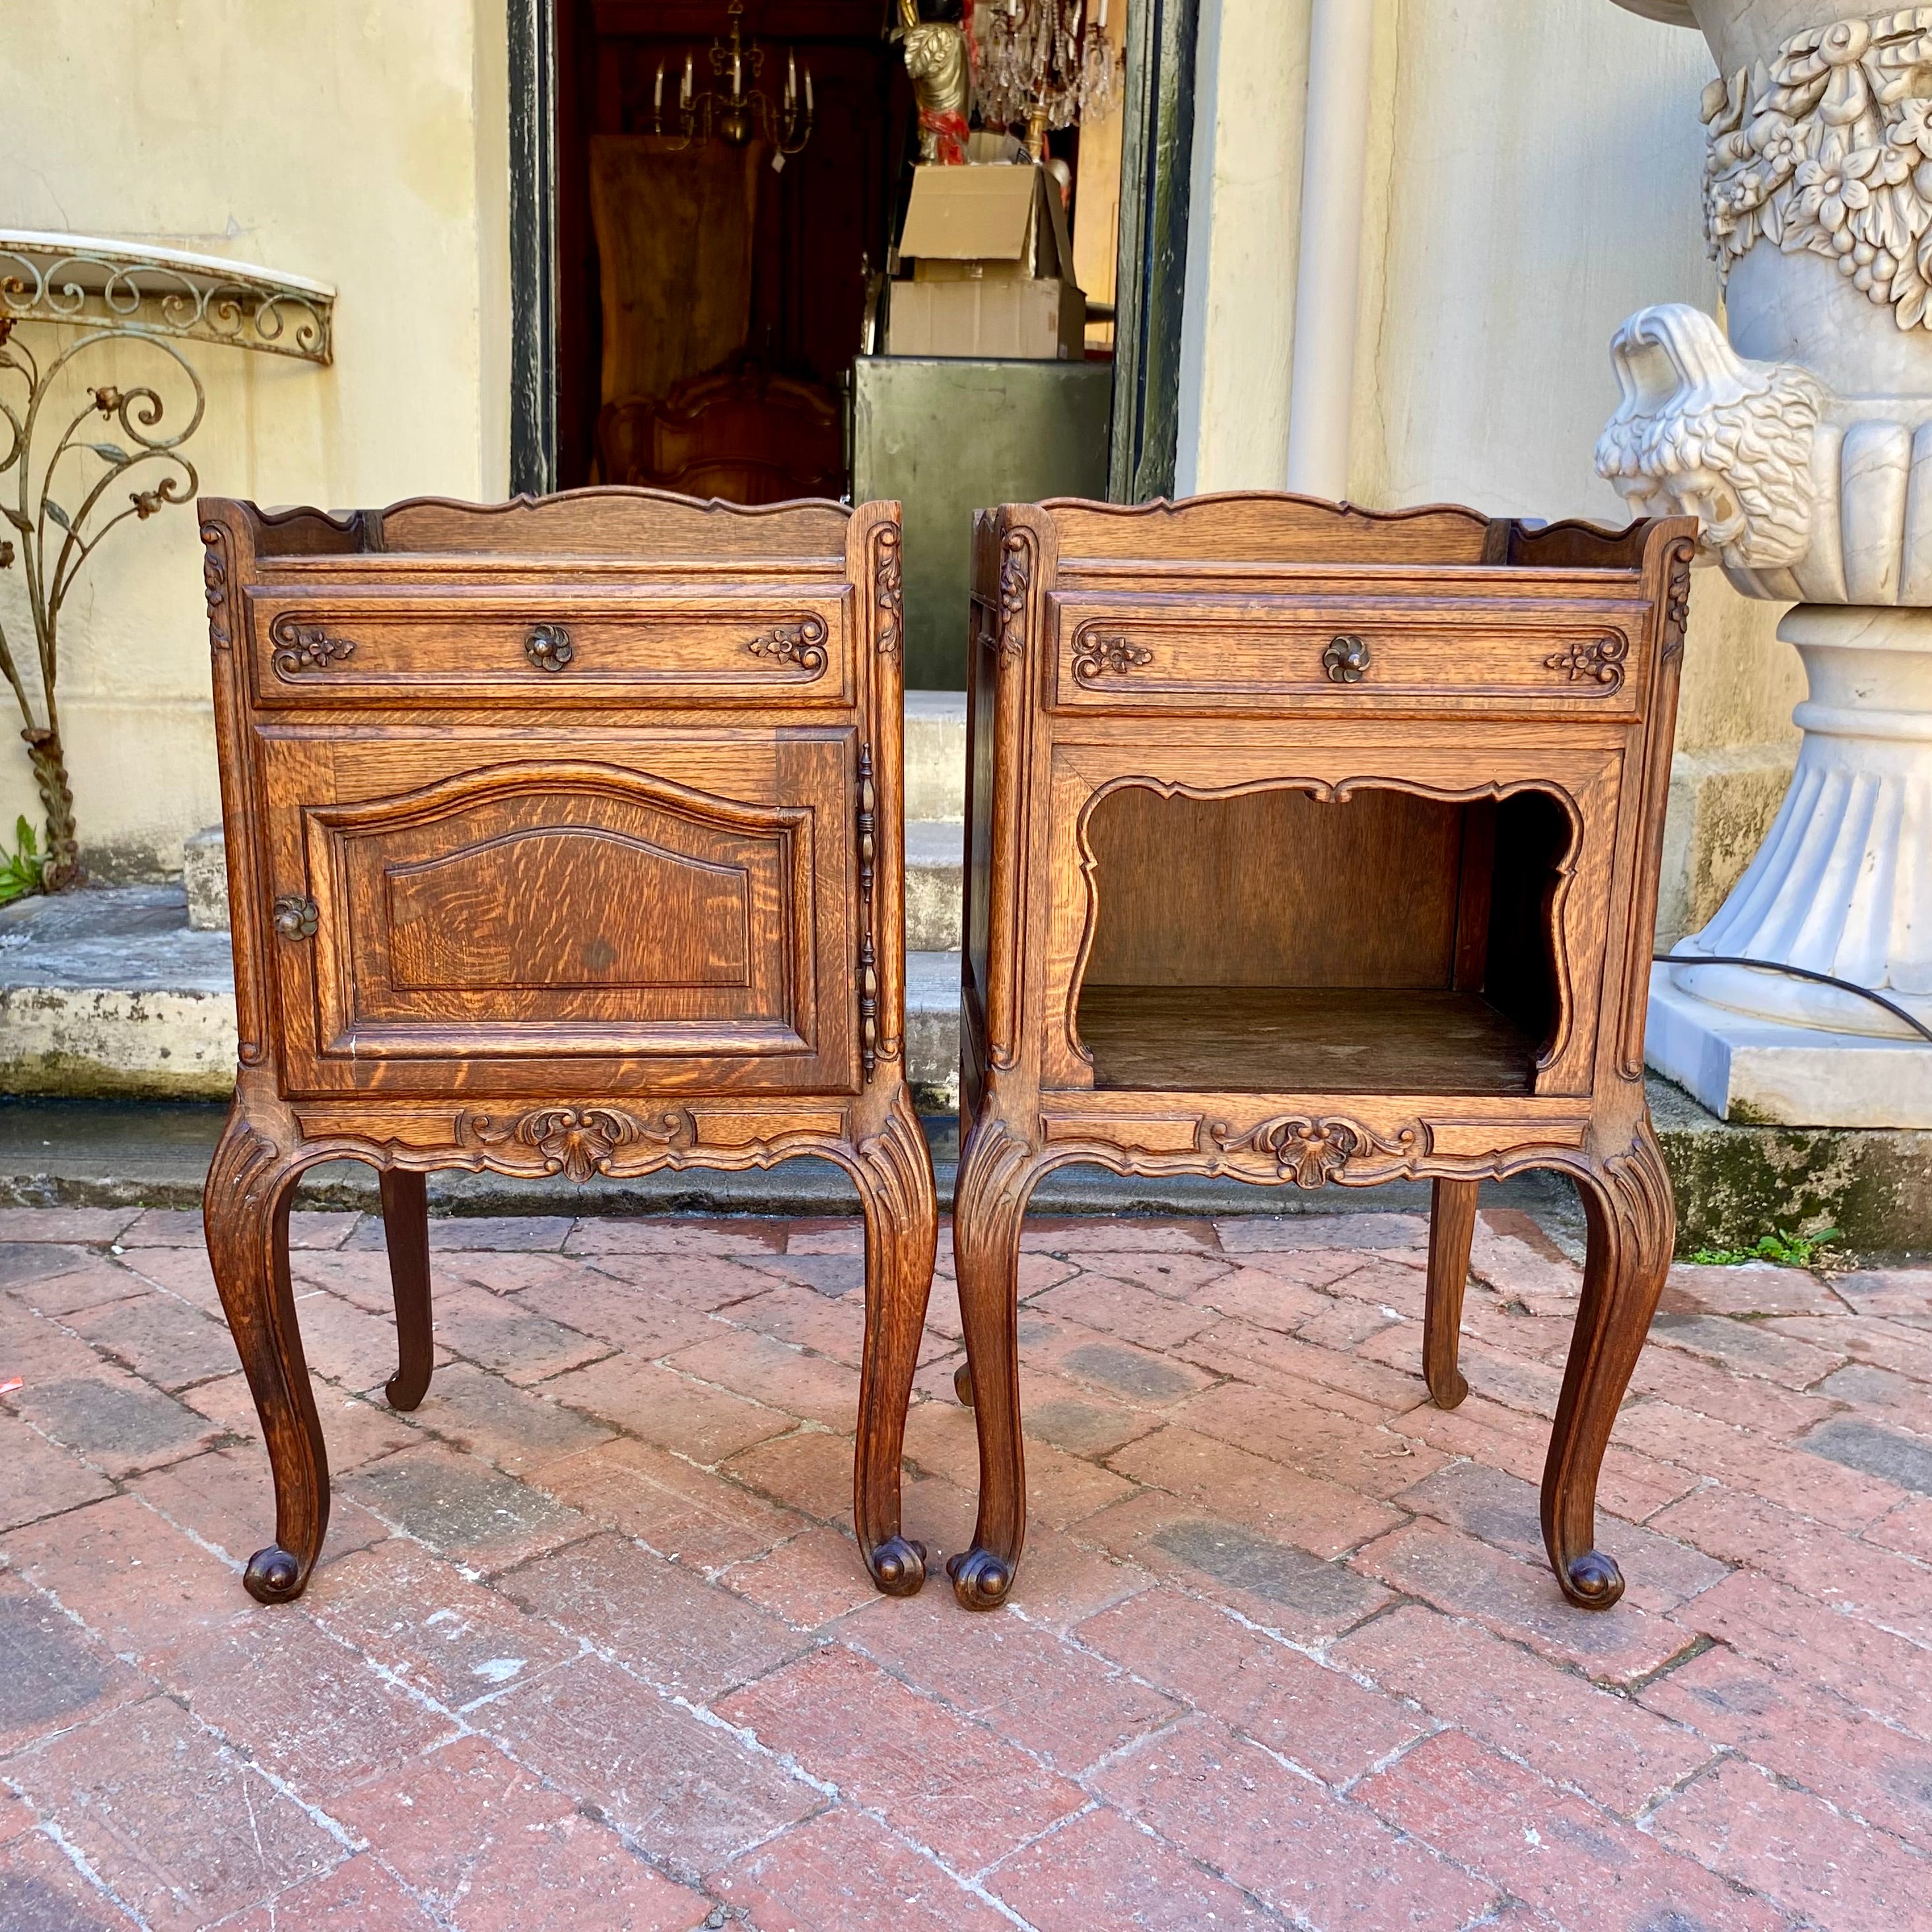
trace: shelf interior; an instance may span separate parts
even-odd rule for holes
[[[1478,994],[1435,989],[1106,986],[1088,988],[1079,1006],[1082,1041],[1093,1056],[1096,1085],[1102,1088],[1204,1091],[1361,1092],[1523,1094],[1532,1090],[1536,1040]]]
[[[1338,799],[1313,786],[1288,784],[1227,796],[1198,798],[1129,787],[1103,800],[1088,824],[1097,912],[1076,1017],[1100,1088],[1156,1090],[1512,1094],[1530,1094],[1558,1016],[1554,908],[1571,834],[1569,819],[1552,796],[1535,791],[1447,801],[1385,785],[1361,785]]]

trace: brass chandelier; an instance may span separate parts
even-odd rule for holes
[[[805,148],[813,131],[814,109],[812,78],[808,63],[801,69],[795,50],[788,50],[783,92],[776,101],[756,85],[766,58],[766,50],[742,32],[743,0],[729,0],[728,38],[714,40],[707,54],[716,86],[698,88],[696,56],[686,52],[667,136],[664,98],[666,66],[661,60],[656,68],[653,100],[653,132],[682,148],[716,135],[734,146],[742,146],[756,135],[772,147],[774,168]]]

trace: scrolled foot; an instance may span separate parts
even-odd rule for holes
[[[1447,1375],[1438,1378],[1430,1383],[1430,1395],[1434,1405],[1441,1410],[1452,1411],[1460,1405],[1468,1394],[1468,1384],[1459,1370],[1451,1370]]]
[[[868,1555],[868,1568],[878,1588],[886,1595],[907,1598],[920,1592],[926,1578],[926,1550],[922,1543],[901,1536],[893,1536],[879,1545]]]
[[[303,1568],[296,1556],[279,1546],[272,1545],[258,1552],[251,1558],[244,1573],[244,1585],[250,1594],[262,1604],[272,1604],[291,1600],[300,1594],[307,1581]]]
[[[1611,1556],[1593,1550],[1573,1562],[1563,1582],[1564,1594],[1580,1607],[1595,1610],[1606,1610],[1616,1605],[1626,1587],[1619,1567]]]
[[[962,1405],[970,1408],[974,1406],[974,1391],[970,1364],[962,1361],[954,1372],[953,1382],[956,1398]]]
[[[1013,1582],[1012,1567],[988,1550],[976,1548],[950,1558],[946,1565],[958,1602],[965,1609],[977,1611],[995,1610],[1004,1603]]]
[[[400,1370],[385,1384],[385,1396],[393,1410],[401,1412],[413,1412],[426,1395],[429,1379],[428,1373],[418,1374]]]

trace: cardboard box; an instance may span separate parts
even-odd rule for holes
[[[1000,359],[1078,360],[1084,353],[1085,298],[1071,278],[1072,253],[1064,207],[1050,178],[1031,164],[918,168],[899,247],[900,260],[911,265],[912,278],[894,282],[890,293],[887,349],[891,355]]]
[[[888,335],[890,354],[898,356],[1074,361],[1084,358],[1085,301],[1081,290],[1056,279],[902,281],[892,285]]]

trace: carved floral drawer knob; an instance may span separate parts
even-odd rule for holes
[[[319,927],[319,908],[314,900],[296,895],[278,898],[274,903],[273,922],[275,931],[281,937],[291,941],[314,937]]]
[[[1332,638],[1323,652],[1322,663],[1328,678],[1336,684],[1360,682],[1370,666],[1370,655],[1365,641],[1359,636],[1338,635]]]
[[[567,628],[560,625],[539,625],[532,629],[525,644],[526,653],[536,668],[551,673],[561,672],[574,659],[574,652]]]

